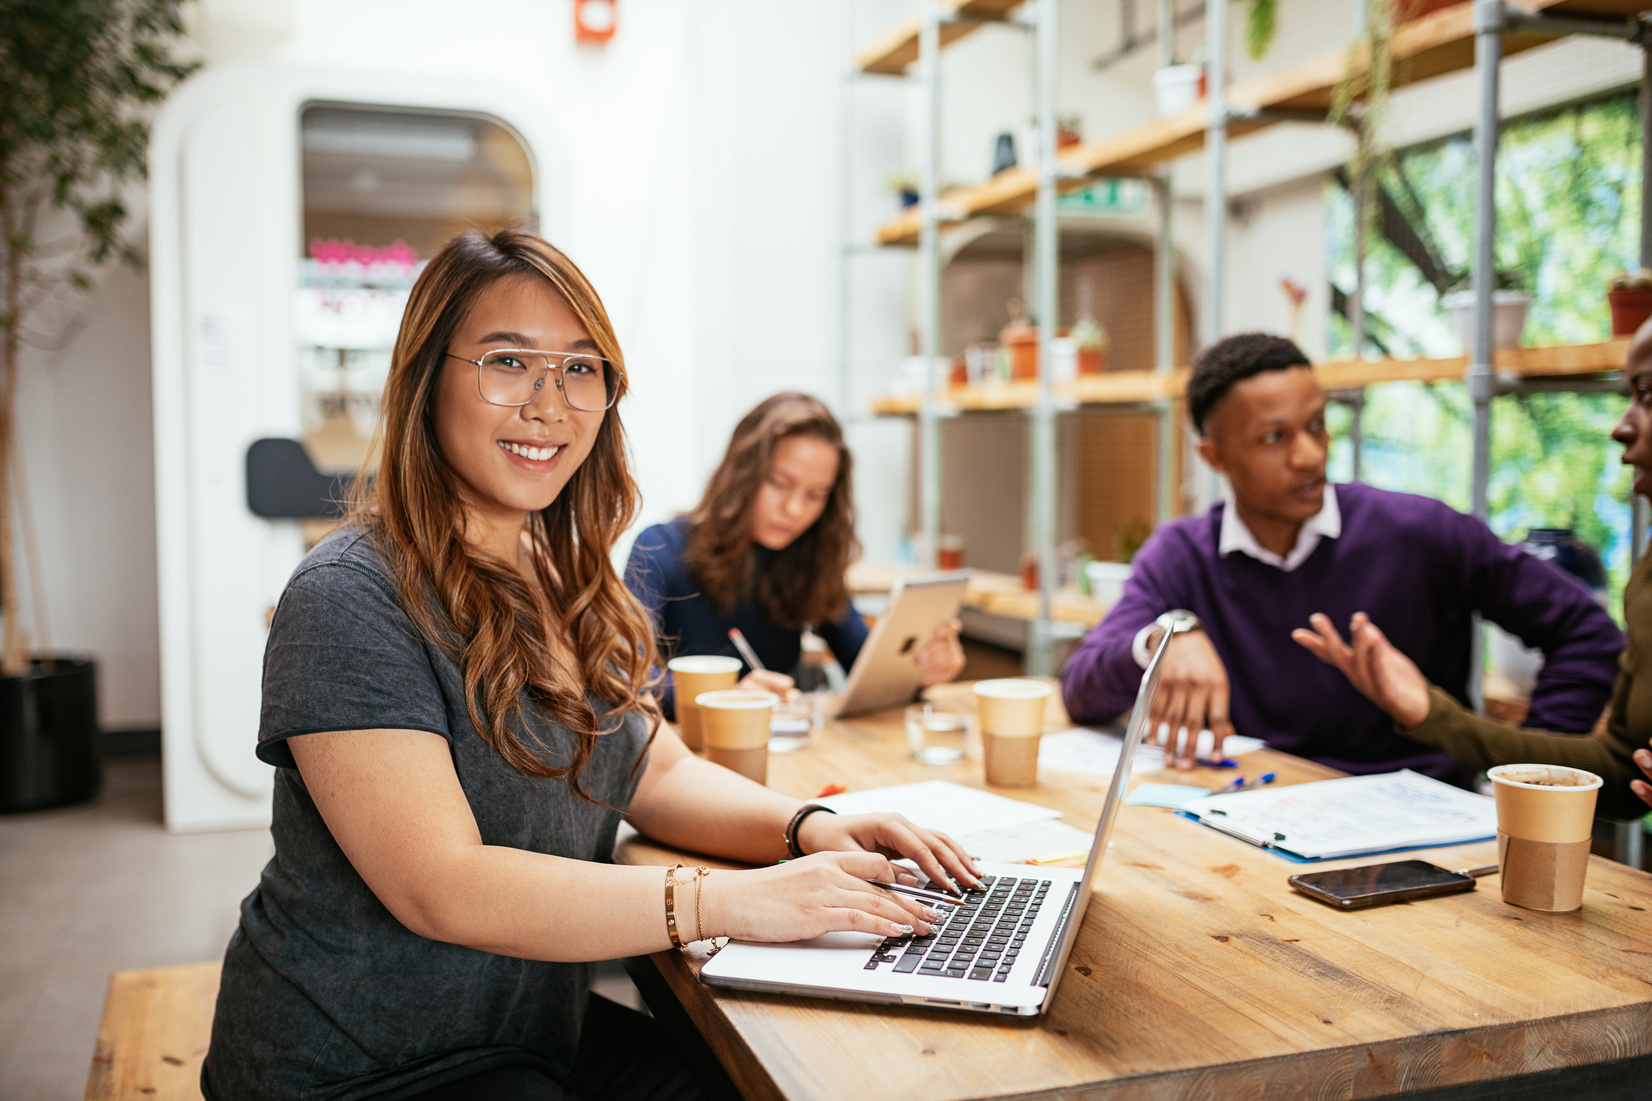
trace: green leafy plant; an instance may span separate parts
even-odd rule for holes
[[[1246,15],[1245,35],[1248,54],[1252,60],[1260,60],[1270,49],[1277,35],[1278,24],[1277,15],[1277,0],[1251,0]]]
[[[1119,563],[1131,563],[1136,553],[1152,534],[1152,527],[1142,518],[1134,518],[1122,525],[1114,538]]]
[[[150,112],[194,66],[176,55],[185,35],[180,12],[185,0],[0,0],[0,341],[0,617],[4,624],[0,671],[13,676],[28,670],[30,644],[17,622],[17,579],[12,546],[12,454],[19,361],[22,345],[62,349],[78,329],[85,297],[99,271],[112,262],[140,263],[140,257],[123,232],[128,220],[127,189],[144,176]]]

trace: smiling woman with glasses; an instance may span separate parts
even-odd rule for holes
[[[891,815],[795,817],[804,805],[690,754],[661,718],[650,690],[656,661],[652,621],[622,583],[609,556],[639,504],[616,405],[629,387],[618,342],[596,291],[566,256],[535,235],[471,233],[448,243],[415,282],[393,354],[378,431],[379,475],[360,479],[348,524],[318,544],[290,578],[269,628],[257,755],[275,767],[274,856],[243,908],[226,959],[201,1088],[208,1101],[381,1097],[416,1101],[695,1098],[684,1035],[590,993],[589,961],[635,957],[713,935],[786,942],[849,929],[889,936],[927,929],[932,910],[866,883],[898,876],[883,852],[912,856],[932,879],[976,883],[970,861],[950,840]],[[769,868],[696,874],[610,863],[620,817],[664,844]],[[786,837],[808,856],[788,861]]]
[[[448,357],[474,364],[478,369],[478,391],[483,400],[495,405],[517,407],[530,405],[554,372],[556,385],[571,408],[583,411],[599,412],[612,407],[619,393],[620,376],[613,364],[603,357],[577,352],[552,352],[523,349],[495,349],[474,360],[450,353]]]

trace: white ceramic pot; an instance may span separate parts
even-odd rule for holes
[[[1162,68],[1153,73],[1152,82],[1157,112],[1161,118],[1179,114],[1196,105],[1200,98],[1199,87],[1202,74],[1202,66],[1193,64],[1180,64]]]
[[[1132,568],[1131,564],[1106,561],[1091,561],[1086,566],[1086,574],[1089,579],[1092,597],[1110,611],[1122,597],[1124,585],[1131,575]]]
[[[1521,342],[1526,316],[1533,297],[1525,291],[1498,290],[1493,294],[1493,346],[1497,349],[1518,347]],[[1455,292],[1441,298],[1441,304],[1451,312],[1454,326],[1464,354],[1472,354],[1474,335],[1473,305],[1475,296],[1471,290]]]

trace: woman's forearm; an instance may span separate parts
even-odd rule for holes
[[[664,867],[622,867],[554,856],[501,846],[474,845],[431,861],[419,890],[396,916],[415,933],[428,938],[511,957],[562,962],[606,960],[656,952],[670,947],[664,910]],[[685,870],[675,896],[679,933],[684,941],[695,939],[695,891]]]
[[[684,752],[656,768],[653,760],[627,812],[627,818],[639,831],[664,844],[748,863],[771,864],[787,856],[783,830],[801,803],[724,768]]]

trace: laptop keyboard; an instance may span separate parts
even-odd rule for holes
[[[929,935],[885,938],[864,967],[870,971],[892,962],[894,972],[998,982],[1006,981],[1050,888],[1051,880],[982,877],[982,887],[966,891],[960,905],[942,918]]]

